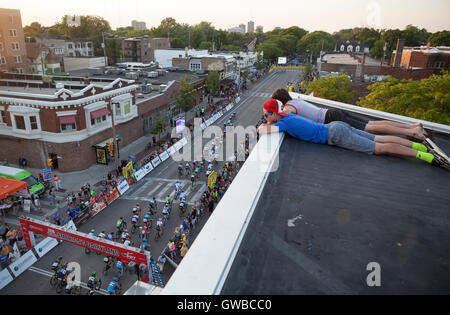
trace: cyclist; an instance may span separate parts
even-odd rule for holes
[[[157,204],[156,199],[154,196],[153,199],[149,201],[149,210],[153,215],[153,210],[156,210],[157,208]]]
[[[123,276],[124,270],[124,266],[122,261],[118,260],[116,264],[116,268],[118,269],[118,274],[119,278]]]
[[[111,294],[115,294],[115,290],[116,288],[119,289],[119,284],[118,282],[119,280],[116,276],[109,284],[107,288],[107,291]]]
[[[159,218],[156,224],[156,227],[155,227],[157,235],[160,237],[162,236],[163,232],[163,223],[162,218]]]
[[[178,193],[180,189],[181,184],[180,183],[178,180],[174,185],[175,194],[176,193]]]
[[[96,274],[97,274],[96,271],[93,271],[88,279],[87,283],[86,283],[89,288],[92,289],[96,288],[99,280],[97,279]]]
[[[183,167],[181,163],[178,165],[178,171],[179,175],[183,175]]]
[[[152,221],[150,212],[148,212],[144,217],[144,224],[148,227],[152,225]]]
[[[148,232],[148,227],[149,226],[145,225],[141,227],[140,228],[141,232],[140,235],[141,239],[143,239],[147,238],[149,231]]]
[[[97,236],[95,234],[95,230],[93,229],[92,228],[89,234],[89,235],[93,236]]]
[[[137,213],[140,217],[141,208],[140,210],[140,204],[138,201],[136,204],[136,207],[135,207],[137,211]]]
[[[131,246],[131,241],[129,237],[124,241],[124,245],[129,246]]]
[[[182,211],[180,212],[184,214],[185,212],[186,206],[184,202],[182,200],[179,205],[179,210]]]
[[[195,179],[196,175],[195,177],[195,174],[192,174],[191,177],[191,186],[194,187]]]
[[[172,198],[171,200],[170,195],[167,195],[166,200],[165,198],[166,204],[167,205],[168,204],[172,204]]]
[[[139,220],[139,216],[136,214],[134,214],[131,220],[132,222],[132,224],[135,228],[138,224]]]
[[[58,256],[56,260],[53,263],[51,267],[51,271],[52,270],[56,273],[54,274],[58,273],[61,268],[64,264],[62,258],[62,256]]]
[[[116,223],[116,227],[119,231],[119,233],[122,233],[123,229],[126,228],[126,223],[123,219],[123,217],[120,217],[118,221]]]
[[[106,266],[105,265],[105,270],[107,270],[111,268],[113,263],[113,258],[109,256],[106,257],[105,256],[103,260]]]
[[[185,194],[184,190],[181,190],[180,195],[180,202],[186,202],[185,198]]]
[[[67,265],[68,265],[67,263],[63,265],[62,266],[59,271],[58,274],[57,279],[63,282],[65,282],[67,277],[69,273],[67,271]]]
[[[164,219],[164,220],[168,220],[170,213],[170,208],[166,202],[166,204],[164,208],[163,208],[162,212]]]
[[[127,230],[125,230],[127,229],[123,230],[121,237],[122,242],[124,242],[128,237],[129,239],[129,234]]]
[[[143,238],[142,241],[140,248],[140,249],[145,250],[147,250],[148,244],[147,239],[145,238]]]
[[[190,166],[189,162],[186,162],[185,167],[186,174],[187,176],[190,172]]]
[[[101,231],[103,232],[99,233],[98,237],[105,239],[106,239],[106,235],[104,231]]]

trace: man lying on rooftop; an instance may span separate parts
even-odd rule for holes
[[[440,166],[450,170],[450,162],[447,157],[437,153],[432,150],[426,145],[410,141],[401,137],[393,136],[378,136],[352,127],[347,123],[340,121],[335,121],[325,124],[315,122],[297,115],[285,113],[282,108],[283,104],[279,100],[271,99],[264,103],[264,114],[267,124],[263,124],[258,127],[258,133],[262,134],[286,132],[295,138],[309,142],[333,145],[355,151],[378,155],[387,154],[414,157],[434,165]]]
[[[280,101],[284,104],[283,112],[295,114],[314,121],[325,124],[334,121],[342,121],[357,129],[365,131],[373,134],[396,135],[403,135],[423,142],[425,139],[430,137],[420,123],[414,124],[405,124],[387,120],[371,121],[367,120],[346,112],[344,110],[332,108],[328,109],[316,107],[300,98],[296,99],[292,99],[286,89],[280,88],[275,91],[272,95],[272,98]]]

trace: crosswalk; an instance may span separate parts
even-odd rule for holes
[[[202,194],[206,190],[207,186],[206,181],[197,181],[193,188],[190,180],[184,179],[177,179],[155,178],[149,177],[141,180],[142,184],[137,186],[134,190],[130,189],[126,194],[122,196],[123,199],[141,201],[151,201],[154,196],[157,202],[165,202],[165,198],[169,195],[173,199],[175,194],[174,185],[179,180],[181,188],[184,190],[188,205],[192,205],[199,200]]]
[[[255,97],[270,98],[272,94],[271,93],[255,92],[250,92],[249,95],[251,97]]]

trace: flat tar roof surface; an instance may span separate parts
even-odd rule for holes
[[[303,142],[286,135],[279,154],[279,168],[269,176],[220,294],[283,294],[446,294],[450,293],[450,172],[413,158],[390,156],[371,156],[331,146]],[[367,276],[375,270],[366,268],[371,261],[379,264],[381,286],[368,287]],[[434,140],[446,153],[450,154],[450,137],[437,135]]]

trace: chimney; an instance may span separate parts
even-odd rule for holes
[[[400,67],[401,60],[402,56],[403,49],[405,44],[405,40],[403,39],[398,39],[397,44],[396,51],[395,55],[394,62],[393,66],[396,67]]]
[[[361,64],[364,65],[365,63],[365,61],[366,53],[363,53],[361,60]]]

